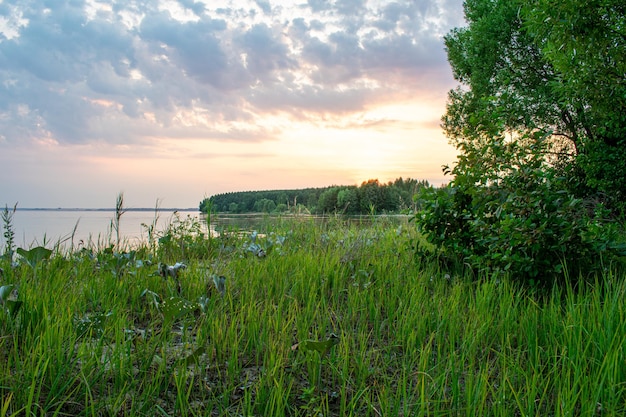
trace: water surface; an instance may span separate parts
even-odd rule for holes
[[[48,247],[54,246],[58,242],[63,242],[65,246],[91,243],[98,244],[104,244],[116,241],[116,235],[111,223],[115,217],[115,210],[50,209],[34,210],[19,209],[14,213],[12,223],[15,234],[14,239],[16,246],[26,248],[41,245]],[[199,220],[200,213],[196,210],[160,210],[156,213],[152,210],[125,211],[120,220],[120,240],[133,244],[137,244],[147,239],[148,235],[147,227],[156,224],[155,230],[164,230],[177,214],[182,218],[189,216]],[[3,237],[0,247],[4,247],[6,241]]]
[[[17,247],[28,248],[41,245],[52,249],[58,242],[65,248],[93,245],[102,248],[117,241],[116,233],[112,226],[115,213],[113,209],[88,210],[84,209],[19,209],[13,214],[12,225],[14,233],[14,242]],[[290,215],[244,214],[220,214],[211,216],[208,227],[206,215],[195,209],[158,209],[130,209],[123,214],[119,224],[120,240],[131,246],[136,246],[148,240],[148,231],[151,227],[159,237],[176,219],[198,221],[203,231],[216,235],[224,231],[234,230],[257,231],[264,233],[270,231],[266,229],[276,226],[276,221],[294,218]],[[360,225],[370,224],[375,217],[369,216],[341,217],[343,222]],[[313,221],[319,224],[326,222],[330,219],[337,220],[335,216],[295,215],[303,221]],[[4,253],[5,239],[0,238],[0,253]],[[406,216],[387,216],[404,218],[406,222]]]

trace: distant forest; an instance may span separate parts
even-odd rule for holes
[[[321,188],[309,188],[303,189],[232,192],[214,195],[201,201],[199,208],[202,212],[243,213],[283,213],[287,212],[321,214],[333,213],[353,215],[363,214],[399,213],[404,211],[415,210],[417,202],[413,199],[421,187],[430,187],[428,181],[422,180],[400,178],[382,185],[376,178],[364,182],[359,186],[333,186]]]

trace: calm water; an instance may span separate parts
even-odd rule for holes
[[[115,232],[111,230],[111,224],[116,212],[112,210],[18,210],[13,214],[13,229],[15,233],[15,246],[26,248],[45,244],[46,247],[51,247],[59,241],[65,241],[64,245],[69,245],[73,231],[76,227],[73,239],[74,245],[78,245],[80,241],[93,243],[115,241]],[[124,213],[120,221],[120,235],[121,239],[131,244],[139,243],[147,238],[147,229],[141,224],[150,225],[155,221],[155,210],[147,211],[128,211]],[[163,231],[174,218],[174,210],[159,210],[156,231]],[[190,216],[199,220],[200,213],[196,210],[182,210],[177,212],[181,219]],[[0,247],[4,248],[5,242],[2,236]]]
[[[115,232],[110,228],[116,212],[112,210],[18,210],[13,215],[12,225],[15,233],[14,242],[17,247],[28,248],[41,245],[51,248],[59,242],[67,249],[72,244],[76,247],[80,244],[93,244],[100,247],[116,241]],[[148,237],[147,227],[155,222],[155,210],[126,211],[120,221],[120,237],[122,241],[132,246],[146,241]],[[209,230],[214,235],[223,230],[263,230],[268,224],[268,216],[263,214],[220,214],[211,218]],[[206,218],[197,210],[172,210],[160,209],[157,214],[156,227],[157,234],[165,230],[177,218],[184,220],[190,218],[198,221],[207,233]],[[366,225],[372,221],[372,216],[357,216],[345,219],[351,223]],[[329,218],[325,216],[300,216],[319,222],[324,222]],[[0,253],[4,252],[5,238],[0,235]],[[389,216],[399,218],[406,222],[406,216]]]

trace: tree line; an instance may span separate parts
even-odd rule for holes
[[[372,179],[365,181],[359,186],[331,186],[327,187],[283,190],[247,191],[217,194],[202,200],[199,206],[200,211],[205,212],[252,213],[256,212],[269,213],[301,212],[316,214],[336,213],[350,215],[392,213],[415,211],[417,203],[415,197],[421,188],[430,186],[428,181],[401,177],[387,183],[380,183],[378,179]]]

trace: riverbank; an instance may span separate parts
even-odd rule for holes
[[[169,239],[131,251],[85,249],[24,263],[13,269],[4,261],[2,285],[19,291],[3,306],[0,323],[0,357],[5,364],[0,379],[3,415],[195,415],[228,416],[251,415],[333,416],[458,415],[622,415],[626,410],[626,372],[624,362],[626,323],[626,286],[622,278],[606,274],[602,284],[574,290],[560,288],[540,295],[515,287],[504,278],[497,280],[459,276],[415,255],[413,245],[419,237],[411,225],[384,218],[359,227],[337,220],[319,224],[303,217],[268,223],[265,235],[225,233],[213,238],[195,232],[194,221],[161,232]],[[178,262],[184,263],[177,278],[160,276],[160,263],[172,266]],[[215,283],[225,282],[222,296]]]

